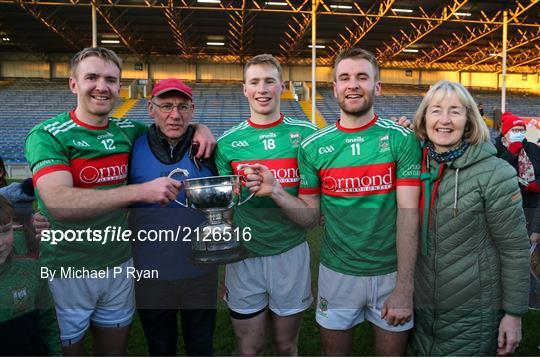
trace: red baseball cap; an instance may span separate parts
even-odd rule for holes
[[[170,91],[178,91],[186,96],[190,99],[192,99],[192,89],[180,80],[172,78],[168,78],[160,81],[155,85],[152,91],[152,97],[158,96]]]

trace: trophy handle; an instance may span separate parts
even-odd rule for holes
[[[244,204],[248,201],[253,197],[255,193],[251,193],[245,200],[240,201],[237,205],[238,206],[240,206]],[[250,165],[248,164],[241,164],[237,166],[238,174],[244,167],[248,167]],[[245,181],[245,176],[241,174],[239,174],[240,176],[240,180]],[[233,204],[229,207],[231,208],[235,205]]]
[[[169,178],[173,178],[171,177],[176,174],[180,174],[184,176],[189,176],[189,171],[185,169],[179,168],[175,168],[177,169],[172,170],[168,175]],[[185,208],[188,208],[187,202],[187,198],[186,200],[186,203],[183,203],[175,199],[174,201],[180,205]]]
[[[248,201],[253,197],[255,193],[251,193],[246,199],[238,203],[238,206],[240,206],[244,204]]]

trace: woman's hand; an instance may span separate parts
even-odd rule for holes
[[[514,352],[519,345],[522,338],[521,325],[521,317],[505,314],[500,323],[499,327],[498,344],[497,355],[507,355]]]
[[[401,116],[398,118],[394,116],[391,116],[390,119],[397,123],[399,125],[403,127],[408,128],[412,130],[414,130],[414,125],[411,120],[407,119],[407,117],[405,116]]]
[[[533,233],[535,232],[531,233],[530,237],[529,237],[531,244],[532,245],[536,243],[536,244],[540,244],[540,233]]]

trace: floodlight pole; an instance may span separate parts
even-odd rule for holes
[[[502,51],[502,77],[501,100],[501,112],[503,113],[505,112],[506,94],[506,80],[507,58],[507,41],[508,13],[506,9],[503,13],[503,28]]]
[[[311,41],[312,45],[312,89],[311,93],[312,107],[312,111],[311,122],[316,125],[316,13],[318,5],[319,0],[312,0],[312,22],[311,20],[312,26],[312,37]]]
[[[96,11],[95,4],[92,3],[92,47],[97,47],[97,16]]]

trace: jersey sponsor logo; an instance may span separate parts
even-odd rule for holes
[[[361,143],[365,142],[365,138],[360,136],[359,137],[351,138],[349,138],[345,139],[345,142],[348,143]]]
[[[335,151],[335,149],[332,145],[328,145],[330,146],[321,147],[318,149],[318,153],[322,155],[323,154],[327,154],[331,153]]]
[[[267,133],[265,134],[259,135],[259,139],[273,139],[277,138],[277,134],[273,132],[269,133]]]
[[[233,141],[231,144],[232,147],[235,148],[248,147],[249,145],[249,143],[248,142],[244,140],[239,140],[241,141]]]
[[[321,169],[320,174],[322,186],[322,193],[331,196],[359,196],[388,193],[395,190],[395,163],[383,163],[352,167]]]
[[[299,184],[300,180],[299,172],[296,158],[280,158],[276,159],[267,159],[231,162],[233,168],[234,174],[241,175],[245,166],[258,163],[267,166],[277,180],[284,186],[296,186]]]
[[[70,165],[75,187],[87,188],[112,185],[122,183],[127,179],[129,154],[123,153],[95,159],[80,158],[74,159],[71,161]]]
[[[96,137],[97,139],[98,140],[110,138],[114,138],[114,135],[108,132],[105,133],[107,134],[100,135]]]
[[[90,144],[87,142],[83,140],[73,140],[72,142],[74,146],[79,147],[90,147]]]

